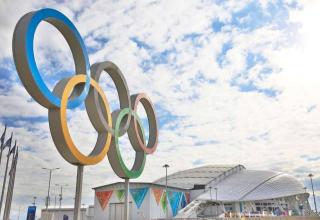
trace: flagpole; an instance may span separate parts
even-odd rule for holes
[[[11,206],[13,193],[14,186],[15,180],[16,171],[18,156],[18,148],[16,152],[16,153],[13,157],[13,161],[12,159],[13,165],[10,167],[12,167],[12,171],[10,174],[9,186],[7,194],[6,203],[5,207],[4,216],[3,220],[9,220]]]
[[[1,161],[3,149],[3,143],[1,143],[1,147],[0,156],[0,164],[1,166]]]
[[[11,153],[10,151],[11,151],[10,147],[11,148],[9,145],[9,149],[7,157],[6,165],[5,170],[4,179],[2,187],[1,197],[0,202],[0,213],[1,213],[3,201],[4,192],[6,184],[7,174],[9,161]]]

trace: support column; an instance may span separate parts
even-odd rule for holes
[[[77,168],[77,174],[76,187],[75,200],[74,211],[74,215],[73,220],[79,220],[80,215],[81,201],[82,191],[83,173],[83,166],[81,165],[80,164]]]
[[[129,220],[129,179],[125,179],[125,202],[124,206],[125,204],[124,211],[124,220]]]

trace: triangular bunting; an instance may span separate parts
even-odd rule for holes
[[[185,195],[187,203],[188,205],[190,202],[190,193],[188,192],[186,192]]]
[[[163,192],[163,190],[159,188],[152,188],[153,193],[157,204],[158,206]]]
[[[95,193],[102,209],[104,210],[106,207],[111,197],[113,191],[104,191],[100,192],[97,192]]]
[[[182,192],[180,192],[168,191],[168,199],[170,203],[172,211],[173,216],[176,216],[178,211],[180,201],[182,194]]]
[[[163,191],[160,202],[162,209],[166,214],[167,208],[167,201],[166,196],[167,198],[166,193],[167,192]]]
[[[148,191],[148,188],[141,188],[137,189],[130,189],[130,192],[132,197],[135,202],[138,209],[140,208],[146,195]]]
[[[187,202],[185,194],[183,194],[181,200],[181,204],[180,202],[181,209],[185,208],[187,206]]]
[[[117,190],[116,193],[116,195],[119,201],[123,201],[122,200],[124,197],[125,192],[124,194],[125,191],[123,190]]]

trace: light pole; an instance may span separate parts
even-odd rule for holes
[[[313,193],[314,204],[316,213],[317,215],[317,207],[315,195],[314,190],[312,176],[313,178],[313,174],[310,173],[308,176],[310,177],[311,184]]]
[[[61,209],[62,202],[63,196],[63,187],[70,186],[67,184],[62,185],[56,184],[54,185],[59,186],[60,186],[59,202],[59,208]]]
[[[166,200],[165,199],[166,206],[166,218],[168,218],[167,202],[167,193],[168,181],[167,170],[170,166],[167,164],[163,165],[163,166],[165,169],[166,176],[165,179],[165,191],[166,195],[165,193],[166,197],[165,196]]]
[[[34,207],[36,205],[36,201],[37,197],[35,195],[33,198],[33,203],[32,203]]]
[[[50,187],[51,183],[52,171],[60,169],[61,168],[44,168],[44,167],[41,169],[48,170],[49,170],[49,177],[48,190],[46,202],[46,209],[48,212],[48,207],[50,199],[49,195],[50,193]]]
[[[217,198],[218,188],[217,187],[213,188],[215,189],[215,195],[216,199],[215,197],[216,201],[216,211],[218,217],[218,202]]]
[[[212,188],[213,187],[209,186],[210,195],[211,203],[212,205]],[[211,218],[213,216],[213,212],[212,208],[214,207],[211,206],[210,210],[211,214]]]

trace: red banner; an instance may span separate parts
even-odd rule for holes
[[[95,193],[102,209],[104,210],[108,204],[109,201],[113,192],[114,191],[103,191],[101,192],[97,192]]]
[[[157,204],[158,206],[163,192],[163,190],[159,188],[152,188],[153,193]]]
[[[190,193],[188,192],[186,192],[185,195],[187,203],[188,205],[190,202],[191,197],[190,199]]]

